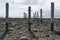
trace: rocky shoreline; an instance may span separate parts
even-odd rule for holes
[[[51,19],[46,19],[48,18],[44,19],[43,18],[43,23],[41,25],[40,19],[35,19],[31,18],[30,20],[31,24],[31,28],[32,32],[29,32],[28,29],[28,19],[24,18],[26,19],[22,18],[9,18],[9,28],[8,26],[9,31],[5,37],[4,40],[59,40],[60,39],[60,35],[57,33],[54,32],[59,32],[60,30],[60,19],[54,19],[54,30],[56,31],[52,32],[49,30],[51,30],[50,25],[51,21],[50,23]],[[7,19],[1,18],[0,19],[0,38],[4,32],[6,29],[5,30],[6,24],[5,26],[6,20]],[[24,38],[26,39],[23,39]]]

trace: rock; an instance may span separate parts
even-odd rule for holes
[[[20,40],[28,40],[26,36],[24,36],[20,38],[22,39]]]
[[[47,34],[46,37],[49,37],[51,35]]]
[[[32,30],[35,32],[38,32],[38,29],[36,28]]]

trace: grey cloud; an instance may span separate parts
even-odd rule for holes
[[[26,5],[43,5],[49,1],[47,0],[40,0],[42,1],[36,0],[27,0],[25,1],[21,4]]]
[[[55,9],[55,17],[60,17],[60,9]]]
[[[24,3],[21,4],[28,5],[34,5],[38,4],[38,0],[26,0],[25,2],[24,0]]]

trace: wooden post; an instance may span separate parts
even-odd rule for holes
[[[28,30],[31,31],[31,26],[30,22],[31,14],[31,7],[29,5],[28,10],[28,22],[29,26]]]
[[[42,24],[42,9],[40,9],[40,14],[41,22]]]
[[[1,40],[4,40],[4,37],[7,35],[8,31],[8,15],[9,9],[9,5],[10,4],[6,3],[6,29],[3,35],[2,36]]]
[[[36,17],[36,11],[35,13],[35,19]]]
[[[37,18],[39,18],[39,13],[37,11]]]
[[[28,14],[29,12],[28,18],[31,18],[31,7],[29,5],[28,10]]]
[[[36,18],[36,13],[37,12],[33,13],[33,18]]]
[[[25,17],[25,11],[24,13],[24,19]]]
[[[31,30],[31,25],[30,21],[31,17],[31,7],[29,5],[28,10],[28,28],[29,26],[28,30],[30,33],[30,34],[33,38],[37,38],[36,37],[34,34]]]
[[[8,31],[8,17],[9,9],[9,5],[10,4],[6,3],[6,31]]]
[[[33,18],[35,18],[35,14],[33,12]]]
[[[27,18],[27,15],[24,11],[24,18]]]
[[[51,2],[51,31],[54,31],[54,2]]]
[[[25,12],[25,16],[27,19],[27,14]]]
[[[37,20],[36,19],[37,23],[37,26],[39,26],[39,14],[37,10],[36,14]]]

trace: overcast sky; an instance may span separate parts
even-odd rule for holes
[[[31,14],[32,12],[31,16],[35,11],[36,13],[38,11],[39,13],[40,9],[43,9],[43,17],[47,17],[46,18],[51,16],[51,10],[50,12],[51,8],[51,2],[54,2],[55,4],[55,12],[54,16],[57,18],[60,17],[60,7],[59,3],[60,5],[60,0],[0,0],[0,17],[5,17],[5,12],[6,14],[5,10],[6,12],[5,6],[8,1],[9,5],[9,17],[23,17],[23,13],[26,12],[28,14],[27,10],[28,12],[28,6],[31,6],[32,10]]]

